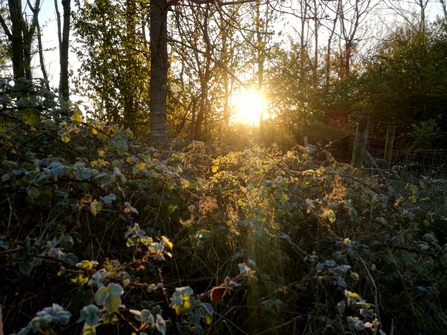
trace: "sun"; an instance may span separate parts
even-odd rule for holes
[[[234,102],[236,114],[234,116],[235,121],[238,122],[251,125],[258,125],[260,121],[261,115],[265,106],[265,101],[262,95],[263,94],[251,92],[245,92],[234,96]]]

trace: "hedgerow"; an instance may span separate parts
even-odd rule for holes
[[[425,179],[420,183],[397,188],[375,176],[366,176],[361,171],[335,161],[330,154],[312,147],[298,147],[284,153],[278,147],[264,148],[254,146],[245,150],[232,152],[198,142],[175,143],[167,150],[155,150],[136,138],[130,130],[85,118],[77,105],[64,101],[39,82],[3,80],[0,132],[1,149],[0,220],[1,299],[4,333],[89,334],[133,333],[192,334],[342,334],[363,333],[384,334],[447,333],[445,272],[447,253],[439,232],[432,229],[441,218],[430,204],[441,206],[445,181]],[[436,190],[437,199],[430,200],[429,189]]]

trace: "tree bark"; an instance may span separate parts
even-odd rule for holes
[[[132,73],[134,73],[135,62],[134,61],[134,54],[135,52],[132,47],[136,45],[136,7],[135,0],[126,0],[126,39],[127,37],[125,53],[126,51],[126,67],[125,65],[126,73],[123,75],[127,77],[126,78],[127,85],[132,85]],[[136,113],[134,96],[129,89],[124,96],[124,100],[123,104],[124,110],[124,126],[126,129],[129,128],[134,131],[136,130]]]
[[[150,35],[151,67],[150,90],[150,138],[151,144],[155,147],[164,147],[168,142],[166,103],[168,64],[167,39],[167,10],[168,6],[166,0],[152,0],[150,7]]]
[[[11,25],[11,29],[10,40],[12,47],[12,55],[13,71],[13,75],[15,79],[25,77],[24,50],[23,45],[22,32],[24,28],[24,24],[22,14],[22,9],[21,0],[8,0],[9,6]]]
[[[63,12],[63,23],[62,40],[60,46],[60,90],[64,99],[69,101],[69,73],[68,69],[69,61],[69,40],[70,26],[71,4],[71,0],[62,0]]]

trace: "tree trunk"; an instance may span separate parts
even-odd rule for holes
[[[156,147],[162,147],[166,145],[168,141],[166,105],[167,84],[168,64],[167,41],[167,0],[152,0],[150,8],[150,35],[151,67],[150,90],[150,140],[152,145]]]
[[[127,39],[126,44],[126,73],[125,73],[127,85],[131,88],[132,82],[132,73],[134,73],[135,62],[134,51],[132,47],[136,44],[136,38],[135,34],[136,28],[136,5],[134,0],[126,0],[126,35]],[[135,133],[136,127],[136,115],[134,96],[132,91],[133,90],[129,89],[124,92],[124,118],[123,123],[125,128],[131,128]]]
[[[22,11],[21,0],[8,0],[9,6],[11,25],[11,36],[10,40],[12,47],[12,54],[13,72],[14,78],[21,78],[25,77],[25,73],[24,52],[23,45],[22,32],[24,28],[24,24],[22,16]]]
[[[43,78],[45,81],[45,86],[49,91],[50,89],[48,75],[45,67],[43,51],[41,30],[39,22],[37,22],[37,34],[38,46],[39,60],[40,66],[42,73]]]
[[[62,40],[60,46],[60,90],[64,99],[69,101],[69,82],[68,63],[69,57],[69,40],[70,26],[71,4],[71,0],[62,0],[63,12],[63,23]]]

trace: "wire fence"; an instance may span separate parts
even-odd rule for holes
[[[447,137],[447,133],[435,133],[431,134],[425,134],[418,136],[405,136],[395,137],[392,152],[389,160],[386,159],[385,150],[385,137],[368,138],[367,150],[374,159],[376,166],[366,167],[373,170],[379,168],[382,172],[391,171],[400,176],[404,176],[418,178],[422,176],[432,178],[447,178],[447,148],[439,148],[433,149],[436,145],[440,143],[439,139],[444,139],[444,144]]]

